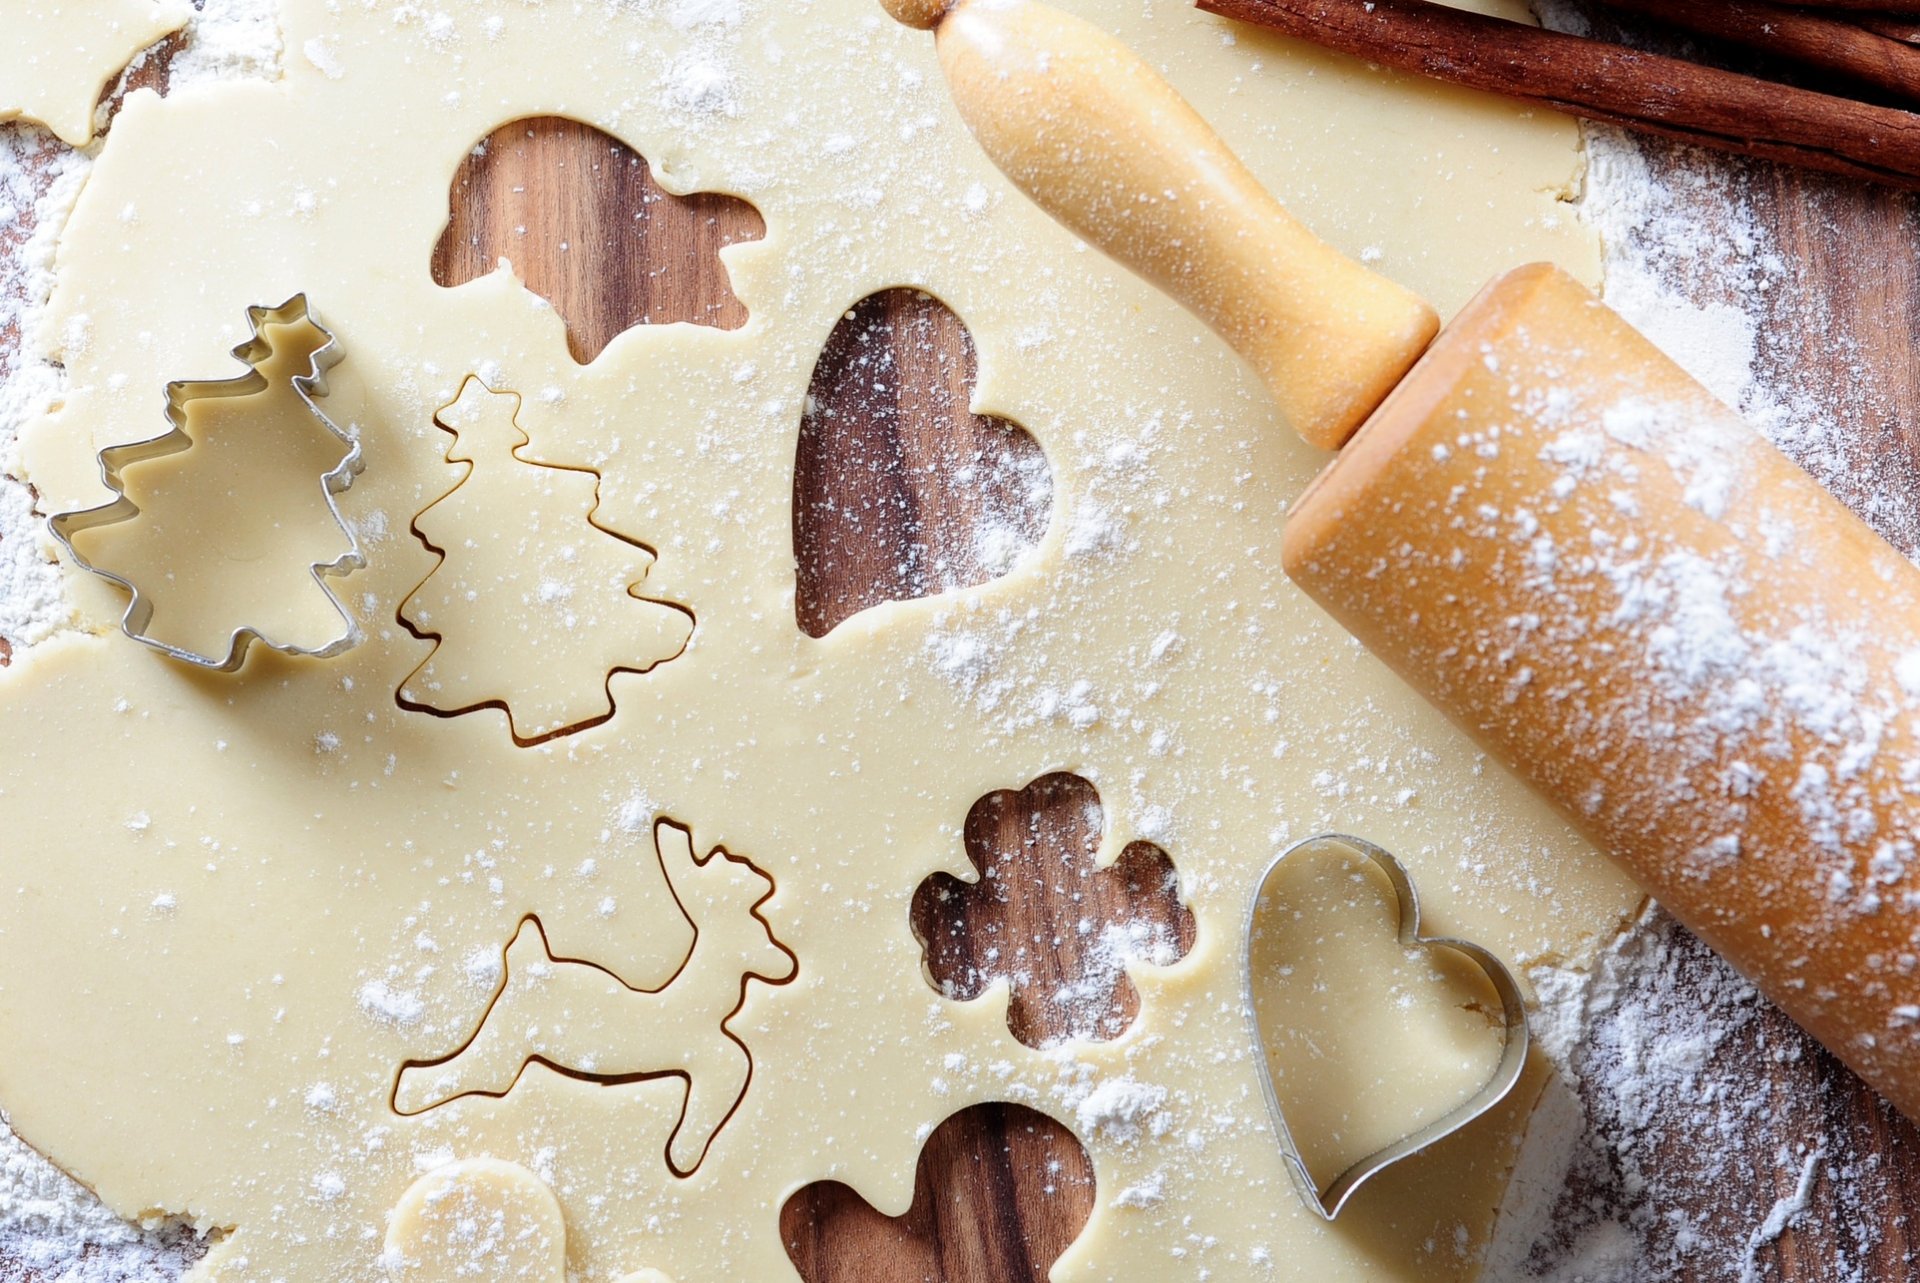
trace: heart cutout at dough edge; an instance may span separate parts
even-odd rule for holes
[[[1261,874],[1247,912],[1242,935],[1243,1001],[1271,1121],[1291,1176],[1306,1202],[1328,1222],[1334,1221],[1354,1194],[1375,1176],[1424,1151],[1496,1108],[1511,1094],[1523,1073],[1532,1043],[1523,994],[1504,963],[1483,946],[1454,938],[1422,935],[1418,894],[1410,875],[1394,854],[1371,842],[1344,833],[1322,833],[1293,844],[1273,860]],[[1482,971],[1500,999],[1506,1035],[1501,1057],[1490,1077],[1470,1099],[1409,1135],[1359,1159],[1322,1188],[1315,1182],[1281,1105],[1255,1000],[1253,943],[1261,899],[1274,874],[1297,852],[1328,845],[1338,846],[1371,860],[1385,873],[1394,890],[1399,910],[1398,940],[1403,946],[1452,951],[1466,958]]]

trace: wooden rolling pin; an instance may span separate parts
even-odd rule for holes
[[[1291,509],[1282,559],[1298,584],[1487,749],[1548,798],[1673,912],[1902,1111],[1920,1119],[1920,573],[1575,280],[1549,266],[1526,267],[1494,282],[1434,341],[1431,309],[1316,240],[1281,210],[1172,88],[1104,32],[1032,0],[885,0],[896,19],[934,30],[959,111],[995,162],[1047,211],[1207,319],[1263,375],[1284,415],[1307,440],[1345,449]]]

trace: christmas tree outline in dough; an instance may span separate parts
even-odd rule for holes
[[[504,950],[502,970],[492,996],[464,1043],[449,1055],[406,1061],[395,1079],[392,1107],[400,1116],[417,1116],[466,1096],[506,1097],[534,1063],[573,1079],[613,1086],[678,1076],[688,1084],[682,1110],[664,1148],[673,1175],[690,1177],[745,1098],[752,1078],[752,1057],[744,1041],[728,1025],[744,1008],[751,979],[779,988],[798,976],[798,958],[778,938],[762,910],[777,892],[772,879],[753,863],[718,846],[698,856],[690,828],[662,817],[654,824],[654,844],[670,893],[695,933],[688,955],[667,982],[652,990],[633,987],[606,966],[554,952],[538,914],[525,915]],[[679,1047],[659,1047],[678,1036]]]
[[[230,351],[249,370],[228,380],[176,380],[165,387],[167,431],[154,438],[102,449],[98,456],[101,479],[116,498],[95,508],[54,514],[48,529],[77,565],[117,585],[129,598],[119,624],[125,635],[187,664],[228,672],[240,668],[253,641],[283,653],[324,658],[343,653],[362,639],[356,620],[325,581],[365,566],[364,554],[335,502],[365,466],[357,439],[333,423],[315,402],[327,394],[327,372],[345,358],[335,336],[316,319],[304,293],[276,307],[248,307],[251,337]],[[346,544],[328,559],[295,556],[319,596],[277,593],[246,577],[264,558],[215,550],[267,545],[303,514],[309,527],[331,528]],[[129,490],[169,474],[186,490],[224,482],[229,500],[239,493],[247,501],[211,506],[197,502],[158,502],[169,491],[156,488],[143,507]],[[301,441],[282,438],[277,454],[269,453],[270,435],[229,438],[218,421],[235,417],[270,426],[312,422],[327,435]],[[236,469],[227,451],[238,448],[241,466],[287,462],[291,450],[315,456],[251,480],[286,487],[279,499],[263,501],[232,483]],[[208,518],[208,512],[224,510],[230,521],[266,514],[266,523],[242,532]],[[160,610],[154,581],[170,585],[161,596],[199,602],[184,611]],[[205,609],[217,601],[227,615],[208,629]],[[304,468],[331,460],[335,444],[341,455],[310,479]],[[130,537],[134,544],[116,551],[112,544]],[[144,570],[132,566],[143,559],[158,561]]]
[[[413,519],[412,533],[441,560],[401,603],[396,617],[405,629],[435,647],[399,686],[395,699],[407,710],[451,717],[491,708],[504,713],[513,742],[526,748],[607,722],[616,711],[610,683],[615,673],[642,674],[683,654],[696,624],[692,611],[676,603],[640,595],[639,590],[658,555],[654,549],[597,521],[601,475],[592,469],[543,463],[520,454],[531,440],[519,425],[520,394],[496,390],[469,374],[456,398],[435,413],[434,424],[452,435],[445,458],[466,470],[453,486]],[[636,655],[646,641],[624,620],[580,619],[575,596],[583,586],[636,605],[652,631],[650,654]],[[494,575],[493,603],[517,590],[520,598],[508,619],[516,631],[500,628],[501,610],[487,611],[490,594],[474,586],[472,560],[497,553],[483,573]],[[546,491],[563,482],[581,482],[583,504],[574,510],[546,499]],[[563,570],[544,576],[524,546],[535,539]],[[545,511],[579,519],[579,528],[548,532],[539,526]],[[589,582],[596,560],[610,577],[603,584]],[[503,645],[518,636],[525,646]]]
[[[497,1158],[472,1158],[438,1166],[414,1182],[396,1204],[388,1222],[383,1260],[389,1283],[567,1283],[566,1257],[568,1230],[561,1205],[548,1183],[522,1165]],[[645,1269],[625,1276],[619,1283],[673,1283],[657,1270]]]

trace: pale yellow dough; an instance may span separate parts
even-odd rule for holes
[[[1194,319],[1074,240],[1011,190],[975,149],[943,94],[931,43],[863,0],[728,5],[463,4],[436,18],[411,5],[287,0],[285,80],[130,96],[62,241],[48,334],[93,334],[65,358],[72,389],[23,450],[48,511],[102,503],[94,451],[156,434],[167,380],[226,377],[247,307],[306,291],[347,352],[323,404],[362,441],[367,469],[340,501],[370,565],[337,583],[368,640],[331,662],[256,652],[238,675],[195,673],[112,632],[121,600],[75,572],[85,631],[25,651],[1,677],[0,1099],[18,1131],[123,1212],[174,1211],[227,1231],[196,1279],[383,1281],[389,1218],[423,1170],[486,1158],[538,1171],[564,1215],[568,1262],[589,1283],[656,1268],[679,1280],[790,1280],[778,1210],[806,1182],[841,1179],[886,1214],[907,1209],[919,1145],[941,1119],[978,1100],[1025,1102],[1072,1126],[1094,1156],[1099,1206],[1055,1280],[1432,1280],[1470,1276],[1511,1146],[1496,1134],[1380,1180],[1331,1228],[1296,1197],[1269,1129],[1240,1001],[1239,927],[1259,870],[1295,838],[1339,828],[1396,851],[1419,883],[1430,932],[1474,938],[1514,964],[1580,955],[1638,901],[1633,889],[1285,583],[1277,558],[1283,513],[1322,459],[1280,429],[1253,375]],[[1591,278],[1596,248],[1561,202],[1578,171],[1574,128],[1283,45],[1173,4],[1075,3],[1157,62],[1310,226],[1451,310],[1497,269],[1548,256]],[[979,345],[977,411],[1026,425],[1053,467],[1055,512],[1042,545],[993,583],[864,612],[816,641],[795,624],[792,463],[810,373],[834,323],[869,292],[921,286],[954,307]],[[643,592],[697,621],[678,657],[565,694],[613,704],[609,721],[522,749],[497,705],[452,717],[401,708],[395,692],[431,651],[397,616],[439,561],[409,525],[461,478],[434,417],[472,376],[520,398],[521,459],[599,473],[594,522],[656,553]],[[929,873],[970,871],[959,829],[977,797],[1062,769],[1092,779],[1105,802],[1104,859],[1143,838],[1170,854],[1199,927],[1193,951],[1173,967],[1132,966],[1141,1016],[1117,1041],[1034,1052],[1007,1031],[1005,989],[959,1004],[928,986],[907,907]],[[750,321],[736,332],[677,325],[630,330],[584,369],[569,359],[561,321],[505,272],[446,291],[428,273],[454,172],[472,145],[508,120],[560,111],[638,148],[670,189],[733,192],[766,216],[768,238],[723,252]],[[688,1089],[674,1074],[610,1087],[533,1063],[506,1096],[468,1095],[410,1117],[392,1108],[400,1069],[459,1048],[502,981],[502,951],[531,914],[559,954],[668,995],[701,945],[653,846],[663,820],[771,878],[762,934],[798,960],[793,979],[746,983],[724,1029],[752,1059],[745,1092],[688,1178],[666,1161]],[[517,609],[461,615],[462,646],[512,645]],[[607,611],[577,650],[618,665],[623,615]],[[580,494],[559,486],[541,519],[581,519]],[[645,1068],[684,1067],[698,1046],[660,1046]]]
[[[22,117],[44,124],[68,145],[82,146],[93,138],[95,106],[105,86],[140,51],[183,26],[193,11],[186,0],[0,0],[0,123]]]
[[[493,1158],[455,1161],[436,1168],[409,1187],[394,1210],[385,1238],[385,1264],[391,1283],[568,1283],[565,1216],[550,1187],[535,1173],[519,1165]],[[673,1283],[657,1270],[647,1269],[626,1276],[620,1283]]]

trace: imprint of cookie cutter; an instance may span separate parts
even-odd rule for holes
[[[1288,848],[1272,861],[1259,878],[1243,931],[1243,996],[1268,1109],[1287,1167],[1306,1202],[1331,1223],[1358,1189],[1376,1175],[1423,1152],[1498,1106],[1511,1094],[1521,1078],[1531,1045],[1523,995],[1506,966],[1486,948],[1461,939],[1421,936],[1418,894],[1409,874],[1396,857],[1376,844],[1346,834],[1330,833],[1310,837]],[[1386,875],[1395,892],[1400,912],[1398,936],[1401,945],[1446,949],[1466,957],[1484,973],[1500,999],[1506,1036],[1501,1059],[1489,1079],[1471,1099],[1418,1131],[1355,1162],[1323,1188],[1317,1185],[1287,1122],[1277,1093],[1254,998],[1253,941],[1260,903],[1275,872],[1296,851],[1330,844],[1371,859]]]
[[[253,640],[286,655],[328,659],[356,646],[363,636],[347,607],[326,583],[326,577],[342,575],[366,565],[357,537],[334,501],[365,467],[359,443],[319,409],[314,400],[327,394],[326,373],[345,358],[336,336],[320,322],[303,292],[272,308],[254,306],[247,309],[252,334],[230,353],[249,367],[247,373],[225,381],[174,381],[166,385],[167,432],[148,440],[104,448],[97,455],[103,483],[117,496],[106,505],[52,515],[48,523],[52,536],[76,565],[119,586],[130,598],[119,625],[126,636],[175,660],[212,671],[233,672],[240,667]],[[327,508],[348,540],[349,551],[331,562],[312,565],[312,577],[342,619],[342,634],[316,648],[280,644],[248,624],[233,629],[225,656],[209,656],[164,642],[147,634],[154,603],[133,581],[89,561],[72,544],[74,534],[138,517],[140,510],[126,495],[121,474],[124,467],[188,450],[194,443],[185,430],[185,406],[193,400],[256,395],[271,385],[255,366],[272,355],[272,347],[261,331],[267,326],[292,325],[304,320],[325,339],[311,354],[309,373],[291,378],[292,389],[316,420],[348,448],[344,459],[321,477]]]

